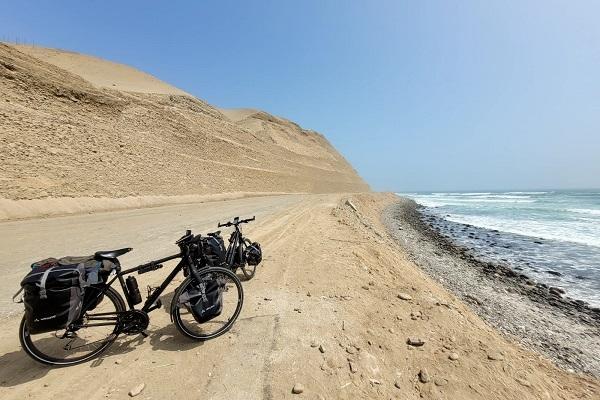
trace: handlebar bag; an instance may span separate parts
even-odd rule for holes
[[[179,299],[179,304],[185,306],[192,314],[198,323],[204,323],[220,315],[223,308],[223,294],[225,290],[225,279],[209,275],[198,284],[190,284],[187,290],[183,292]]]

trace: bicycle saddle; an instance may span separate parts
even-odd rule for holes
[[[221,232],[220,230],[215,232],[209,233],[206,235],[210,236],[220,236]]]
[[[108,259],[112,259],[116,258],[133,250],[132,248],[122,248],[122,249],[103,251],[99,251],[95,253],[95,258]]]

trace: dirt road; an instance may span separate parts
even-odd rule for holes
[[[143,382],[146,387],[138,398],[272,399],[301,398],[505,399],[598,398],[600,391],[597,381],[562,372],[544,359],[508,342],[484,323],[462,303],[435,283],[407,260],[380,222],[380,211],[393,199],[382,195],[351,196],[357,211],[345,203],[346,195],[307,195],[246,199],[196,206],[179,206],[38,221],[25,221],[0,225],[3,261],[11,256],[12,264],[3,270],[2,296],[12,293],[30,258],[72,253],[76,247],[82,255],[101,247],[131,246],[137,250],[122,259],[125,265],[164,255],[176,250],[172,243],[187,226],[206,232],[217,220],[236,215],[257,215],[257,223],[246,228],[248,236],[261,242],[266,256],[254,279],[244,283],[246,299],[241,316],[228,334],[202,344],[188,341],[177,333],[164,309],[152,312],[148,338],[122,337],[102,358],[90,363],[63,369],[50,369],[34,363],[20,350],[16,333],[19,316],[5,317],[0,335],[0,397],[6,399],[72,397],[126,399],[128,390]],[[139,278],[141,286],[158,282],[168,272],[168,267]],[[303,394],[293,395],[290,391],[296,382],[305,386]],[[422,339],[424,346],[415,347],[406,344],[409,337]],[[171,290],[162,300],[169,305]]]
[[[257,216],[258,224],[265,216],[281,210],[299,202],[303,199],[302,195],[260,197],[209,203],[181,205],[110,212],[103,213],[0,223],[0,275],[4,278],[0,287],[0,317],[16,311],[20,312],[23,307],[14,305],[9,299],[18,288],[20,281],[33,261],[49,257],[58,257],[66,255],[87,255],[99,250],[131,247],[135,250],[121,258],[122,265],[130,266],[175,253],[178,249],[173,243],[188,229],[201,233],[217,230],[217,221],[224,222],[234,216]],[[250,231],[254,228],[248,225]]]

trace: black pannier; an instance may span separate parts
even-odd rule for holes
[[[224,241],[222,237],[215,233],[201,238],[202,248],[203,254],[209,266],[219,266],[225,262],[225,258],[226,252]]]
[[[245,253],[245,258],[247,263],[254,266],[259,264],[262,260],[262,252],[260,244],[258,242],[254,242],[246,248]]]
[[[23,290],[23,300],[25,308],[25,318],[29,332],[33,334],[47,332],[65,328],[79,318],[81,313],[83,304],[89,305],[88,311],[94,308],[102,300],[102,296],[98,297],[96,291],[90,291],[86,294],[85,288],[91,285],[104,284],[110,272],[103,269],[103,262],[95,260],[92,255],[83,257],[66,257],[59,259],[47,259],[32,264],[32,269],[22,281],[21,286]]]
[[[81,306],[81,289],[79,283],[79,274],[76,265],[62,266],[58,264],[48,267],[34,267],[21,283],[24,292],[23,299],[25,310],[25,317],[29,332],[33,334],[57,330],[63,328],[78,317]]]
[[[220,315],[223,308],[223,293],[225,290],[225,279],[213,275],[209,275],[198,284],[193,283],[189,285],[187,290],[180,295],[179,300],[179,305],[184,305],[192,314],[198,323],[204,323]]]

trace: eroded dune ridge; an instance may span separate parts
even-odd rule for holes
[[[117,198],[146,196],[204,195],[239,192],[313,192],[364,191],[370,189],[352,167],[321,134],[305,129],[290,121],[255,110],[220,110],[169,85],[130,67],[75,53],[48,49],[0,44],[0,88],[2,95],[0,106],[2,161],[0,165],[0,193],[5,205],[9,202],[53,198]]]

